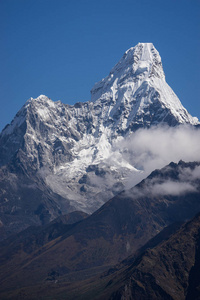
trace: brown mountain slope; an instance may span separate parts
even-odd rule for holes
[[[95,278],[85,281],[74,283],[70,286],[62,281],[56,291],[56,299],[109,300],[200,300],[200,214],[188,222],[183,225],[177,230],[173,226],[166,231],[176,231],[167,237],[165,229],[156,237],[157,243],[154,239],[138,251],[138,257],[130,256],[129,258],[102,275]],[[47,293],[47,285],[43,290],[45,297],[44,299],[48,299],[49,295],[54,295],[55,289],[50,285]],[[155,242],[156,246],[152,247]]]
[[[91,300],[95,299],[98,300],[138,300],[148,300],[152,299],[161,300],[169,299],[174,300],[200,300],[200,213],[195,218],[181,226],[179,225],[172,225],[165,229],[138,251],[137,256],[132,256],[103,274],[88,280],[82,280],[81,276],[85,273],[79,273],[80,279],[75,281],[72,273],[70,281],[68,276],[59,277],[54,271],[49,274],[49,279],[40,284],[7,291],[1,294],[1,299],[32,299],[42,300],[46,299]]]
[[[185,225],[175,234],[170,237],[168,241],[165,241],[156,247],[148,250],[131,265],[117,277],[114,280],[121,278],[121,287],[111,295],[110,299],[172,299],[176,300],[187,299],[200,299],[200,214]]]
[[[15,251],[11,252],[12,244],[1,244],[0,253],[4,253],[1,258],[0,274],[1,294],[9,293],[13,290],[44,284],[50,280],[58,280],[70,281],[73,276],[76,280],[81,273],[82,279],[117,263],[128,256],[133,253],[169,224],[191,218],[200,210],[200,188],[199,179],[196,175],[199,170],[199,163],[185,163],[181,162],[178,164],[171,164],[163,169],[153,172],[149,177],[134,188],[128,191],[122,193],[109,201],[91,216],[64,231],[40,246],[29,251],[23,245],[23,241],[18,244],[18,240],[15,241]],[[167,188],[172,184],[173,190],[173,194],[170,195],[170,191],[165,192],[167,182]]]
[[[127,259],[101,276],[79,283],[79,290],[75,284],[66,290],[63,284],[58,291],[58,299],[62,299],[63,295],[69,299],[77,299],[116,300],[200,300],[200,213],[190,221],[184,224],[167,238],[165,230],[163,231],[138,251],[138,257],[131,256]],[[173,232],[176,227],[169,227],[168,232]]]

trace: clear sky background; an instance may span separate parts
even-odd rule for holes
[[[64,103],[73,104],[79,101],[90,101],[90,90],[96,82],[107,76],[112,67],[117,63],[127,49],[135,45],[139,42],[152,42],[159,52],[162,59],[166,80],[189,112],[200,119],[200,0],[195,0],[94,0],[0,0],[0,131],[8,123],[10,123],[16,113],[30,97],[36,97],[43,93],[55,101],[60,100]]]

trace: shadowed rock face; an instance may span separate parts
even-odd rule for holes
[[[9,125],[5,127],[0,136],[0,217],[2,224],[2,238],[12,233],[22,230],[30,225],[45,224],[62,214],[68,213],[76,210],[81,210],[87,213],[92,213],[119,192],[123,191],[127,179],[132,175],[136,176],[139,174],[133,165],[126,162],[125,155],[119,151],[115,153],[112,149],[115,142],[123,139],[140,128],[148,128],[153,125],[164,124],[172,127],[182,124],[199,125],[198,120],[190,115],[166,82],[159,53],[151,43],[140,43],[134,47],[129,49],[107,77],[95,85],[91,92],[92,97],[91,102],[77,103],[73,106],[63,104],[59,101],[54,102],[44,95],[28,100]]]
[[[26,287],[39,284],[56,274],[61,278],[68,278],[69,282],[71,276],[76,278],[80,272],[84,272],[83,278],[90,276],[96,272],[114,265],[134,253],[132,264],[136,265],[135,259],[138,249],[169,225],[175,222],[182,222],[193,217],[200,209],[200,182],[196,175],[200,165],[198,162],[188,163],[182,161],[178,164],[172,163],[161,170],[157,170],[135,187],[127,191],[122,192],[109,201],[93,214],[80,222],[72,225],[65,225],[59,221],[48,226],[36,229],[29,228],[28,235],[22,232],[17,236],[2,243],[0,250],[1,256],[0,279],[2,283],[2,292],[7,290]],[[149,269],[141,282],[147,279],[151,288],[155,290],[156,284],[154,279],[155,273],[151,274]],[[157,257],[159,262],[163,259],[153,250],[146,253],[146,260],[152,267],[151,260]],[[172,195],[165,192],[165,182],[172,182],[176,184]],[[176,269],[176,256],[173,264],[169,269],[175,268],[176,274],[180,275],[183,270]],[[188,191],[182,190],[186,179],[185,174],[190,174],[190,181],[187,176]],[[172,258],[174,254],[169,247],[168,251]],[[159,243],[154,241],[151,247]],[[161,189],[157,189],[158,182]],[[191,190],[190,185],[196,188]],[[15,271],[12,270],[15,265]]]
[[[200,270],[199,266],[200,250],[200,213],[194,219],[183,226],[166,241],[151,249],[147,250],[135,260],[135,262],[130,265],[118,275],[115,278],[113,275],[113,281],[116,282],[121,280],[120,285],[116,292],[113,292],[109,299],[181,299],[199,299],[200,295]]]

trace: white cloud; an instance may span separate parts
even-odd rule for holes
[[[161,168],[172,162],[178,163],[181,160],[188,162],[193,161],[200,161],[200,129],[197,129],[190,126],[179,126],[177,127],[155,127],[148,129],[140,129],[123,140],[115,144],[115,152],[118,148],[125,160],[134,167],[140,170],[144,170],[142,174],[133,172],[133,175],[127,183],[127,189],[138,183],[142,179],[149,175],[153,170]],[[192,176],[200,177],[200,168],[198,168]]]
[[[195,186],[190,183],[186,182],[167,181],[160,184],[155,184],[152,186],[151,187],[151,193],[154,195],[168,195],[177,196],[185,194],[187,192],[197,192],[197,190]]]

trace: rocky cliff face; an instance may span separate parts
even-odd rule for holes
[[[124,139],[139,128],[148,128],[153,125],[164,124],[171,126],[182,124],[199,125],[198,119],[192,117],[182,105],[177,97],[166,82],[159,53],[152,44],[139,43],[138,45],[128,50],[106,78],[95,85],[91,92],[92,96],[91,102],[77,103],[73,106],[67,105],[60,102],[55,102],[42,95],[35,99],[28,100],[12,121],[2,132],[0,136],[0,159],[1,171],[0,190],[1,216],[3,224],[13,223],[15,228],[20,229],[22,225],[17,225],[22,214],[25,221],[24,226],[34,223],[39,223],[43,220],[50,220],[63,213],[67,213],[74,210],[80,210],[90,213],[94,211],[109,199],[126,187],[127,179],[131,176],[142,178],[141,171],[128,161],[122,153],[114,148],[115,143]],[[16,221],[11,222],[13,217]]]

